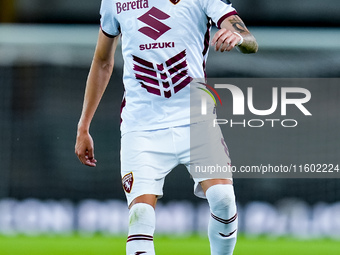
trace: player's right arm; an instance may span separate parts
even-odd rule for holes
[[[111,38],[104,34],[101,29],[99,32],[97,44],[93,59],[87,80],[83,105],[81,116],[78,125],[77,136],[75,148],[75,152],[81,162],[88,166],[95,167],[97,162],[94,157],[94,147],[92,138],[89,132],[91,122],[105,90],[109,82],[113,70],[114,62],[114,56],[117,45],[118,44],[119,36]]]

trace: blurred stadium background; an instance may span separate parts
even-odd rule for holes
[[[85,84],[98,33],[100,0],[83,1],[49,0],[0,0],[0,218],[0,234],[7,235],[65,234],[79,231],[88,235],[99,233],[107,235],[120,235],[126,233],[127,227],[125,198],[120,184],[119,141],[119,112],[123,88],[121,80],[123,62],[119,50],[116,56],[115,70],[109,86],[92,124],[92,135],[95,141],[96,156],[99,162],[96,169],[87,168],[81,165],[74,154],[74,146],[77,122],[80,114]],[[260,50],[256,55],[244,56],[235,51],[227,54],[228,62],[223,62],[222,56],[211,51],[207,74],[211,77],[273,78],[339,78],[340,68],[340,2],[335,0],[268,1],[258,0],[233,0],[234,5],[259,42]],[[240,210],[240,232],[246,235],[291,236],[301,238],[340,238],[340,179],[327,178],[323,179],[235,179],[235,188]],[[184,167],[178,167],[168,176],[164,190],[165,194],[158,207],[157,234],[170,234],[205,233],[207,207],[204,201],[195,198],[192,193],[192,181]],[[311,134],[329,134],[327,145],[323,144],[323,139],[309,135],[311,141],[299,143],[298,156],[305,157],[303,148],[311,146],[320,147],[327,159],[340,159],[339,138],[340,119],[339,106],[340,87],[333,86],[331,91],[326,92],[333,100],[327,122]],[[232,158],[240,161],[249,155],[254,142],[250,136],[238,136],[236,130],[230,139]],[[278,134],[277,143],[285,150],[292,150],[291,144],[282,142]],[[267,146],[273,146],[263,133],[258,135]],[[309,129],[294,133],[291,139],[298,141],[301,134]],[[277,157],[277,150],[273,149],[266,157]],[[241,137],[247,137],[245,141],[240,142]]]

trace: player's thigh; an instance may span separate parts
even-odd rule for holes
[[[201,122],[203,123],[192,124],[190,134],[191,138],[190,147],[190,164],[187,166],[195,182],[195,194],[200,197],[205,197],[205,191],[210,187],[217,184],[232,184],[231,161],[228,148],[224,140],[223,135],[219,126],[213,126],[212,122]]]
[[[176,163],[176,159],[173,155],[171,144],[171,137],[168,130],[156,130],[154,131],[146,131],[126,133],[122,136],[121,143],[121,167],[122,183],[129,205],[134,201],[144,201],[145,195],[152,195],[160,198],[163,194],[164,177],[169,173]],[[151,205],[154,203],[153,199],[147,199]]]

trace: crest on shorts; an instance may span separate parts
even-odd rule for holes
[[[170,0],[171,3],[175,5],[179,3],[181,1],[179,0]]]
[[[131,172],[127,174],[122,178],[122,182],[123,188],[126,193],[130,193],[132,189],[133,183],[134,182],[133,173]]]

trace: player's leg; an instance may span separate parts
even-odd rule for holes
[[[191,139],[190,146],[190,159],[189,170],[195,181],[195,187],[194,192],[198,197],[207,198],[211,212],[209,221],[208,232],[212,255],[228,255],[232,254],[236,243],[237,229],[237,216],[235,198],[232,182],[232,172],[227,170],[231,164],[228,147],[225,142],[221,131],[219,127],[212,126],[210,122],[204,122],[196,124],[192,124],[190,132]],[[200,171],[202,169],[205,171]]]
[[[211,255],[226,255],[233,254],[233,251],[236,244],[237,234],[237,212],[234,191],[231,180],[225,179],[212,179],[201,182],[201,186],[206,196],[210,207],[211,215],[209,220],[208,233],[211,249]]]
[[[171,149],[168,148],[172,137],[168,135],[169,130],[157,130],[155,131],[146,131],[126,133],[122,136],[121,143],[121,166],[122,182],[129,208],[129,229],[126,249],[127,255],[136,255],[140,254],[151,255],[155,255],[153,240],[153,236],[155,228],[155,209],[157,199],[163,195],[163,189],[164,179],[166,175],[173,167],[177,162],[176,157],[171,157]]]
[[[155,254],[154,248],[153,237],[155,229],[155,208],[157,200],[157,196],[152,194],[146,194],[138,197],[133,200],[129,207],[129,229],[127,241],[126,250],[127,255],[150,254]]]

